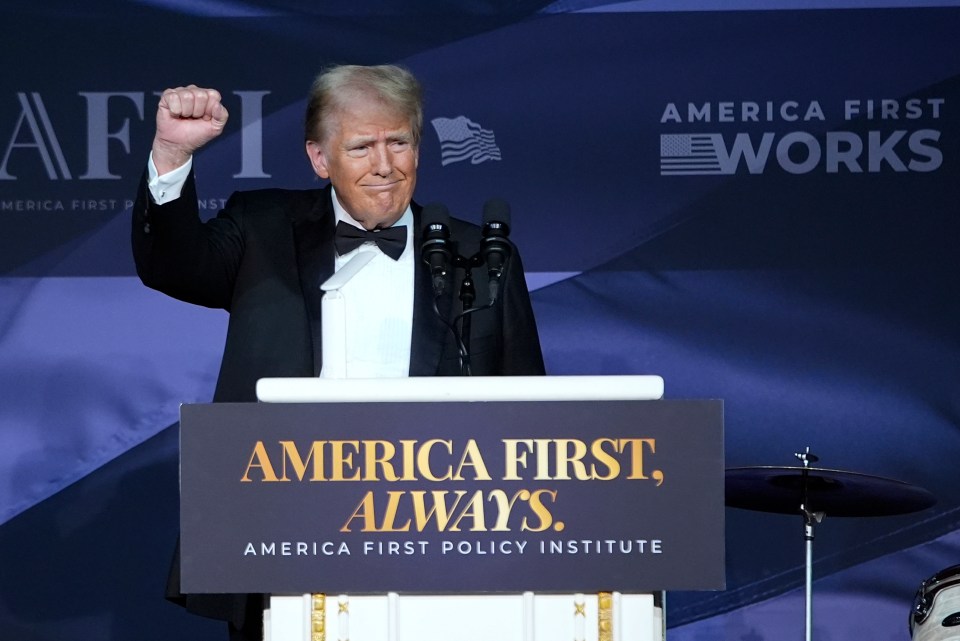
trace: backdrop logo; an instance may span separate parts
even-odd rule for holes
[[[462,115],[455,118],[437,117],[431,121],[441,143],[441,161],[443,166],[453,163],[468,160],[475,165],[487,161],[495,160],[499,161],[501,157],[500,149],[496,144],[493,130],[484,129],[479,125]]]
[[[943,158],[939,125],[945,103],[943,98],[914,99],[848,100],[841,102],[839,115],[844,122],[866,124],[867,128],[816,131],[812,126],[785,131],[729,131],[731,125],[744,130],[745,125],[778,123],[777,129],[784,129],[783,124],[823,122],[828,118],[819,101],[777,103],[735,102],[667,104],[661,117],[661,124],[678,123],[683,125],[714,123],[728,130],[703,133],[660,133],[660,172],[661,176],[733,175],[745,168],[749,174],[762,174],[773,166],[792,174],[805,174],[817,171],[829,173],[931,172],[940,168]]]
[[[58,122],[52,117],[40,92],[16,92],[16,114],[9,123],[0,121],[0,181],[16,181],[32,167],[38,166],[49,181],[68,181],[119,180],[125,177],[112,171],[111,164],[131,154],[131,133],[146,135],[152,132],[152,119],[145,119],[146,92],[77,92],[85,108],[70,111],[70,116],[79,116],[83,122],[74,117],[68,122]],[[263,99],[270,91],[232,91],[239,101],[232,101],[229,106],[231,113],[239,112],[241,137],[239,169],[234,178],[270,178],[263,168],[263,148],[261,120]],[[68,160],[84,155],[85,164]],[[63,97],[57,96],[50,104],[62,103]],[[73,133],[79,130],[85,131],[85,138]]]

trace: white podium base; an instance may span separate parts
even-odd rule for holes
[[[594,594],[540,595],[529,593],[514,595],[471,595],[437,596],[387,594],[382,596],[314,595],[270,596],[270,608],[264,611],[264,641],[659,641],[664,641],[665,628],[661,607],[655,607],[653,595],[609,593]]]

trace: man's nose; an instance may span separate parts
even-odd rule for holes
[[[375,144],[372,150],[371,157],[371,171],[377,175],[386,176],[392,173],[392,159],[386,144]]]

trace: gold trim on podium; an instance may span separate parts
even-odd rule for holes
[[[613,614],[615,598],[612,592],[597,592],[598,602],[597,620],[598,632],[598,641],[614,641],[614,619]],[[322,593],[315,593],[310,595],[311,599],[311,610],[310,614],[311,628],[310,641],[327,641],[326,626],[326,595]],[[574,619],[586,619],[586,604],[581,601],[574,600]],[[349,606],[347,601],[341,597],[338,603],[338,614],[343,615],[349,612]],[[578,636],[575,632],[574,637]]]
[[[598,595],[598,641],[613,641],[613,594],[609,592],[600,592]]]
[[[326,596],[322,593],[315,593],[311,595],[311,641],[326,641]]]

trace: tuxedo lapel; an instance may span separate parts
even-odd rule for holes
[[[322,365],[322,322],[321,313],[322,291],[320,287],[334,272],[334,249],[333,245],[334,221],[330,186],[323,190],[315,192],[317,198],[312,202],[306,202],[302,210],[289,212],[293,219],[294,238],[300,282],[309,319],[311,329],[314,376],[319,376]]]
[[[434,309],[434,299],[431,273],[419,256],[419,249],[421,245],[421,208],[413,203],[414,224],[413,249],[416,253],[415,262],[414,306],[413,315],[410,366],[409,375],[414,376],[432,376],[437,374],[444,344],[448,338],[450,331],[437,315]],[[444,293],[437,302],[437,306],[444,319],[449,319],[453,298],[453,267],[451,266]]]

